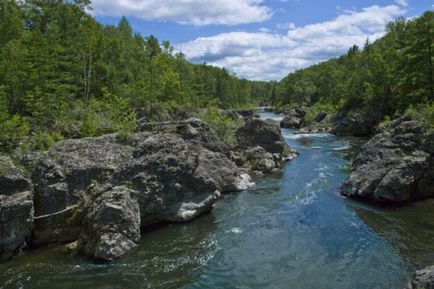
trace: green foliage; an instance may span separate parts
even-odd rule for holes
[[[82,117],[83,121],[79,130],[81,137],[99,136],[100,135],[117,132],[121,132],[124,134],[133,133],[136,129],[136,114],[130,109],[127,101],[121,98],[109,95],[103,99],[91,99],[84,111]]]
[[[331,114],[337,112],[340,108],[340,106],[331,104],[331,103],[318,102],[311,106],[310,106],[306,113],[305,120],[308,123],[312,123],[316,117],[320,112],[326,112],[327,114]]]
[[[428,11],[420,17],[409,20],[399,19],[387,25],[388,34],[373,43],[366,42],[363,51],[354,45],[346,55],[295,72],[288,75],[273,88],[273,104],[280,106],[284,104],[293,104],[312,106],[318,103],[331,105],[347,110],[353,110],[366,111],[376,115],[377,121],[381,121],[385,116],[401,115],[409,106],[416,106],[434,102],[434,76],[433,51],[434,11]]]
[[[37,133],[28,140],[26,144],[27,147],[26,147],[28,151],[45,151],[47,150],[56,143],[62,140],[63,138],[61,135],[56,132],[41,132]]]
[[[33,138],[27,142],[40,149],[49,147],[51,133],[57,133],[66,138],[96,136],[107,133],[129,134],[136,129],[135,112],[146,111],[152,112],[162,107],[184,107],[197,110],[206,107],[216,99],[220,107],[246,107],[269,98],[271,87],[268,83],[243,80],[225,70],[204,64],[196,65],[188,62],[182,53],[175,53],[170,43],[165,41],[162,46],[155,36],[144,37],[135,33],[124,16],[117,26],[106,26],[99,23],[87,12],[91,1],[87,0],[69,1],[5,1],[0,7],[0,100],[0,147],[9,151],[17,148],[32,132]]]
[[[416,120],[418,120],[425,124],[426,126],[430,128],[434,128],[434,103],[429,104],[431,105],[419,105],[415,107],[411,106],[406,110],[405,114]]]
[[[234,119],[228,116],[221,114],[218,108],[214,106],[212,106],[207,109],[206,113],[203,118],[206,123],[214,130],[221,140],[230,145],[235,144],[236,141],[235,132],[241,125],[240,121]]]

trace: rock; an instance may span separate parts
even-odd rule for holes
[[[25,247],[33,228],[33,222],[34,212],[32,194],[31,192],[18,192],[18,193],[6,195],[0,195],[0,261],[4,261],[9,259],[15,255],[21,248]]]
[[[318,113],[314,120],[318,123],[323,121],[327,116],[327,113],[323,111],[322,111]]]
[[[334,118],[334,127],[332,133],[338,136],[353,136],[364,137],[372,135],[374,133],[376,125],[379,122],[374,118],[366,114],[341,112]]]
[[[306,114],[306,111],[300,108],[294,108],[289,111],[290,112],[285,112],[286,116],[284,117],[280,123],[280,127],[283,128],[289,128],[298,129],[302,126],[304,118]]]
[[[17,167],[9,157],[4,156],[0,156],[0,195],[7,195],[12,194],[16,192],[21,192],[31,190],[31,183],[29,179],[25,176],[22,170]]]
[[[300,118],[296,116],[286,116],[281,120],[280,125],[281,128],[290,128],[297,129],[301,127],[302,122],[302,118]]]
[[[120,257],[135,247],[140,239],[140,213],[138,201],[133,197],[134,192],[126,187],[120,186],[108,190],[96,196],[91,196],[84,210],[86,216],[84,220],[78,241],[78,251],[84,255],[98,260],[109,261]]]
[[[416,271],[412,278],[412,279],[406,288],[407,289],[434,289],[434,266],[432,266],[426,268],[422,270]]]
[[[259,119],[250,119],[245,122],[245,125],[237,130],[236,134],[238,142],[238,151],[231,157],[238,165],[246,167],[250,170],[257,171],[265,173],[270,172],[279,167],[286,161],[291,160],[297,156],[297,152],[290,149],[283,138],[278,124],[271,120],[266,121]]]
[[[136,235],[130,232],[127,237],[118,233],[118,228],[132,224],[135,233],[136,223],[131,221],[130,213],[126,213],[128,218],[123,215],[119,219],[124,223],[106,225],[100,215],[111,208],[113,203],[123,211],[132,209],[132,199],[137,203],[140,220],[140,227],[144,228],[155,223],[176,222],[188,221],[211,210],[220,193],[243,190],[252,185],[250,177],[231,160],[231,150],[215,134],[208,126],[198,119],[190,119],[162,129],[159,133],[147,131],[130,135],[127,141],[111,135],[94,138],[67,140],[57,143],[46,153],[40,157],[32,177],[35,187],[35,206],[36,216],[46,216],[36,220],[32,241],[32,245],[40,245],[52,242],[68,242],[80,239],[81,252],[99,259],[109,260],[123,254],[134,246]],[[94,200],[90,207],[88,199]],[[121,212],[112,212],[118,216]]]
[[[264,173],[273,171],[277,166],[277,164],[275,163],[273,155],[260,146],[256,146],[245,151],[245,157],[248,164],[250,168],[256,171],[264,172]]]
[[[257,146],[263,147],[267,152],[280,154],[285,157],[291,154],[288,146],[282,137],[280,129],[278,125],[274,121],[270,120],[252,119],[248,119],[243,127],[239,128],[236,132],[236,135],[238,143],[241,148],[249,148]]]
[[[424,128],[420,123],[402,118],[392,123],[392,125],[384,131],[376,135],[365,145],[353,164],[353,170],[349,177],[345,180],[341,188],[341,194],[351,197],[358,198],[385,203],[395,203],[412,201],[434,197],[434,160],[433,153],[428,150],[426,144],[430,134],[425,132]]]

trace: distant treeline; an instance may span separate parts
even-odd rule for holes
[[[318,105],[337,110],[355,110],[375,113],[380,120],[398,116],[409,110],[423,110],[431,115],[431,119],[426,121],[433,121],[434,79],[433,53],[434,19],[434,11],[428,11],[420,17],[411,20],[399,19],[387,25],[387,35],[371,44],[368,39],[362,50],[357,46],[351,47],[347,54],[295,72],[290,74],[273,87],[271,101],[272,105],[281,106],[299,104],[310,106]]]
[[[151,111],[165,108],[182,107],[194,109],[212,106],[231,108],[252,106],[261,100],[269,98],[272,84],[264,82],[254,82],[238,78],[226,70],[204,64],[196,65],[189,63],[181,52],[176,52],[168,41],[159,42],[154,36],[144,37],[134,32],[126,19],[122,18],[117,26],[102,25],[86,12],[91,4],[89,0],[61,1],[48,1],[38,0],[14,1],[2,0],[0,7],[0,145],[3,150],[14,148],[26,137],[31,136],[44,147],[46,142],[51,143],[62,137],[82,137],[133,129],[137,111]]]

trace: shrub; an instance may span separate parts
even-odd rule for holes
[[[220,138],[221,140],[230,145],[235,144],[236,140],[235,133],[236,129],[241,126],[241,121],[232,119],[231,117],[224,115],[220,113],[217,107],[212,106],[207,109],[206,113],[203,118],[206,123],[211,127]]]
[[[429,104],[419,105],[415,107],[411,106],[406,110],[405,115],[409,116],[414,119],[422,122],[429,128],[434,128],[434,102],[433,102]]]

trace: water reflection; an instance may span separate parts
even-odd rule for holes
[[[419,268],[431,265],[434,259],[434,200],[433,200],[412,204],[414,205],[397,208],[379,208],[366,206],[356,203],[350,202],[350,206],[364,222],[378,234],[390,242],[403,258],[407,259],[407,261]]]

